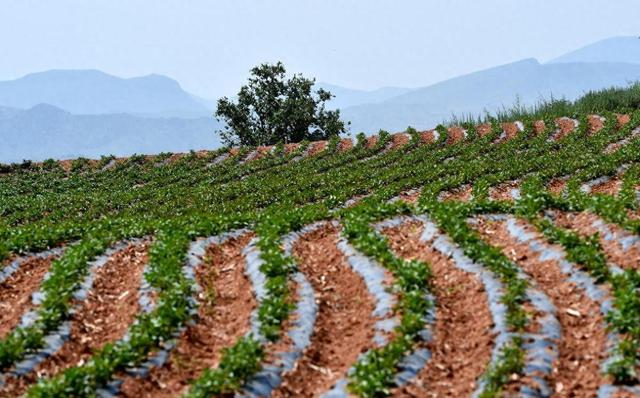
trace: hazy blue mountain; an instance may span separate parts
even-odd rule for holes
[[[63,158],[80,156],[95,157],[105,154],[126,155],[134,153],[177,152],[192,149],[214,148],[220,144],[214,132],[219,126],[212,116],[216,101],[198,97],[184,91],[177,82],[164,76],[154,75],[128,79],[119,78],[94,70],[56,70],[32,74],[16,80],[0,82],[0,162],[20,161],[25,158],[39,160],[50,157]],[[343,118],[352,122],[352,132],[364,131],[371,134],[382,128],[393,132],[405,129],[409,125],[422,129],[431,128],[454,115],[471,114],[476,115],[510,106],[518,99],[522,104],[531,104],[548,97],[575,99],[588,90],[625,85],[640,78],[640,39],[632,37],[618,37],[591,44],[545,64],[529,59],[476,72],[417,89],[389,87],[371,91],[355,90],[325,83],[317,84],[337,95],[328,106],[341,109]]]
[[[192,98],[197,102],[208,110],[208,115],[211,116],[213,115],[217,107],[217,100],[205,98],[200,97],[195,95],[191,95]]]
[[[152,154],[164,151],[177,152],[185,152],[191,149],[214,149],[221,145],[215,130],[220,127],[213,118],[152,118],[121,114],[97,115],[75,115],[50,105],[41,104],[26,110],[0,108],[0,135],[2,143],[0,147],[0,163],[18,162],[24,159],[41,160],[48,158],[66,159],[81,156],[95,158],[105,155],[127,156],[136,153]]]
[[[0,120],[9,118],[13,117],[19,113],[22,111],[16,108],[4,107],[0,107]]]
[[[339,108],[340,109],[352,106],[367,104],[378,103],[402,94],[408,93],[412,89],[396,87],[383,87],[375,90],[369,91],[352,89],[326,83],[319,83],[318,86],[329,91],[335,96],[329,103],[329,108],[335,109]]]
[[[600,63],[604,62],[623,63],[631,63],[640,64],[640,38],[636,37],[614,37],[597,42],[568,53],[549,62],[552,63],[572,63],[579,62]]]
[[[27,109],[41,103],[50,104],[75,114],[96,114],[127,113],[139,115],[166,117],[199,117],[211,115],[211,111],[205,104],[183,90],[176,81],[162,75],[151,75],[126,79],[113,76],[97,70],[52,70],[28,75],[15,80],[0,82],[0,106]]]
[[[574,99],[582,95],[585,91],[619,85],[625,85],[632,80],[640,80],[640,65],[620,63],[565,63],[541,64],[533,58],[477,72],[451,79],[373,104],[361,105],[342,109],[344,119],[352,121],[352,132],[364,131],[371,134],[381,128],[391,131],[403,130],[409,125],[418,128],[431,128],[455,114],[482,114],[485,110],[494,111],[506,106],[510,106],[518,99],[524,104],[532,104],[543,98],[548,98],[552,95],[557,98]]]

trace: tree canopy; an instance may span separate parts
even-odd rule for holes
[[[334,96],[328,91],[320,88],[314,91],[315,79],[307,79],[298,73],[287,79],[285,66],[280,62],[274,64],[262,64],[253,68],[247,85],[242,86],[235,101],[225,97],[219,99],[215,116],[219,121],[224,121],[226,125],[220,132],[223,141],[229,145],[244,145],[248,146],[273,145],[281,142],[285,143],[327,139],[346,131],[346,125],[340,118],[340,110],[327,110],[324,104]]]

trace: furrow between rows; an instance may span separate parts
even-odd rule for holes
[[[109,388],[103,390],[102,395],[115,395],[125,397],[163,397],[178,396],[187,392],[191,383],[195,380],[206,370],[218,366],[224,348],[229,347],[250,330],[249,318],[256,305],[251,284],[245,274],[245,266],[242,251],[253,235],[243,229],[226,234],[199,240],[192,243],[184,270],[185,276],[194,282],[196,289],[194,303],[197,309],[194,319],[182,328],[173,340],[165,342],[159,351],[151,354],[148,360],[140,366],[117,374],[114,382],[110,383]]]
[[[346,258],[348,264],[355,273],[363,280],[370,295],[374,301],[374,308],[371,316],[374,321],[373,327],[374,333],[370,349],[363,353],[359,359],[365,357],[371,350],[386,346],[393,338],[394,329],[401,320],[395,312],[395,307],[397,303],[397,298],[391,291],[394,281],[393,275],[376,261],[366,256],[351,245],[345,237],[341,237],[336,245]],[[321,395],[324,398],[338,398],[347,397],[349,380],[346,376],[336,382],[329,391]],[[352,366],[346,374],[350,375],[355,371]]]
[[[29,355],[5,375],[0,393],[1,396],[19,396],[40,379],[54,376],[67,369],[84,363],[90,359],[93,352],[124,337],[129,327],[134,321],[137,314],[150,306],[154,299],[152,293],[143,281],[149,243],[145,240],[137,240],[117,245],[90,264],[90,272],[74,295],[71,305],[70,319],[66,320],[57,331],[45,338],[45,347],[37,353]],[[32,311],[22,316],[21,327],[27,327],[35,322],[38,316],[37,312]],[[34,295],[36,303],[44,299]]]
[[[359,355],[371,347],[374,334],[374,320],[371,316],[374,310],[375,304],[362,278],[350,267],[344,254],[338,249],[339,229],[331,223],[322,223],[318,227],[300,235],[285,251],[292,252],[297,261],[299,271],[305,275],[313,287],[318,313],[309,345],[291,371],[284,373],[282,383],[273,393],[272,397],[315,397],[330,389],[338,380],[345,377],[351,365],[357,360]]]
[[[600,217],[590,212],[582,212],[578,213],[554,211],[549,211],[545,214],[552,219],[558,225],[575,231],[584,236],[590,236],[597,233],[599,242],[610,264],[618,266],[623,269],[640,269],[640,237],[636,236],[617,225],[607,222]]]
[[[23,315],[31,310],[37,305],[37,300],[32,296],[38,294],[37,292],[48,273],[53,260],[61,255],[63,249],[56,249],[36,254],[24,256],[13,260],[4,266],[0,272],[0,339],[4,339],[14,328],[18,326]]]
[[[259,371],[249,379],[235,396],[253,398],[270,396],[281,384],[285,373],[291,371],[310,343],[311,335],[317,314],[317,306],[315,302],[315,295],[313,287],[303,273],[295,272],[289,282],[295,304],[292,312],[284,323],[280,337],[277,341],[271,343],[262,333],[258,310],[254,310],[251,316],[251,335],[263,344],[265,354],[265,358]],[[259,305],[267,298],[266,286],[267,278],[262,269],[264,262],[255,238],[243,251],[247,265],[246,271],[253,285],[254,291]],[[285,246],[289,248],[287,255],[291,255],[290,250],[293,241],[298,238],[297,232],[283,238]],[[308,232],[303,229],[301,233]]]
[[[423,345],[429,359],[417,371],[415,377],[408,380],[408,384],[394,390],[391,396],[402,397],[429,396],[470,396],[481,391],[480,377],[491,362],[492,348],[496,346],[496,340],[502,343],[508,338],[504,325],[503,309],[499,302],[489,303],[490,299],[499,299],[499,292],[495,288],[500,284],[488,274],[481,276],[483,272],[477,269],[472,271],[467,267],[474,267],[469,261],[465,264],[459,256],[452,257],[454,248],[449,240],[438,232],[434,225],[424,218],[399,218],[383,223],[380,227],[396,254],[403,258],[411,260],[417,259],[430,264],[432,272],[432,291],[435,304],[434,312],[433,337]],[[492,315],[491,306],[497,312]]]
[[[550,244],[532,227],[510,216],[489,216],[475,220],[476,227],[486,240],[502,250],[504,254],[519,265],[522,269],[551,300],[559,323],[561,333],[553,342],[553,348],[557,347],[552,363],[545,364],[553,369],[546,373],[545,378],[552,390],[546,392],[545,396],[596,396],[601,386],[607,385],[608,381],[602,370],[610,352],[616,341],[616,337],[608,333],[604,320],[612,305],[609,291],[605,286],[599,285],[587,274],[579,270],[576,265],[566,260],[566,255],[560,246]]]

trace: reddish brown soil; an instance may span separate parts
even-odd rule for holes
[[[71,170],[72,159],[68,159],[70,160],[57,160],[58,165],[64,170],[68,172]],[[89,159],[89,165],[90,167],[94,167],[98,165],[99,161],[95,159]],[[32,164],[39,167],[43,166],[44,162],[32,162]],[[115,160],[121,160],[127,158],[118,158]]]
[[[290,143],[284,145],[284,151],[286,155],[290,154],[295,151],[300,147],[300,144],[298,143]]]
[[[469,396],[476,388],[476,382],[487,367],[490,360],[494,338],[492,330],[493,323],[483,285],[475,276],[456,268],[451,259],[444,256],[419,240],[423,228],[417,223],[407,223],[399,227],[389,228],[384,231],[393,250],[402,258],[420,260],[430,264],[433,275],[431,291],[436,296],[436,321],[432,340],[428,345],[433,357],[413,380],[406,386],[392,392],[393,397],[458,397]]]
[[[196,157],[200,159],[206,158],[212,151],[206,150],[198,150],[200,151],[196,151]]]
[[[240,152],[239,148],[235,147],[234,148],[230,148],[229,151],[230,156],[237,156]]]
[[[608,382],[601,373],[600,366],[606,355],[606,331],[598,303],[591,300],[563,275],[556,260],[541,262],[538,255],[531,251],[527,243],[520,243],[508,233],[505,222],[480,222],[479,227],[480,233],[487,242],[501,249],[506,256],[516,263],[537,282],[538,288],[549,297],[557,308],[557,317],[561,325],[562,337],[559,343],[559,358],[553,365],[551,385],[555,392],[555,397],[595,397],[599,386]],[[528,228],[528,232],[534,232],[533,228]]]
[[[482,137],[490,133],[491,131],[491,125],[489,124],[481,124],[476,127],[477,133],[480,137]]]
[[[410,204],[415,204],[418,200],[420,196],[421,192],[418,188],[414,190],[406,191],[401,192],[399,195],[400,200]]]
[[[636,210],[627,209],[627,216],[629,220],[640,220],[640,212]],[[636,189],[638,189],[637,187]]]
[[[374,320],[370,317],[374,307],[374,303],[362,279],[352,271],[341,252],[336,247],[338,232],[334,226],[327,226],[302,237],[294,249],[294,254],[298,261],[299,268],[307,277],[316,292],[319,309],[310,345],[293,370],[285,375],[282,385],[274,392],[273,397],[315,397],[328,390],[338,379],[342,378],[361,353],[372,348],[371,344],[374,334]]]
[[[506,136],[505,141],[511,140],[517,136],[519,132],[519,130],[515,122],[510,122],[508,123],[503,123],[502,125],[504,132],[505,130]]]
[[[379,141],[378,136],[374,136],[376,135],[367,137],[365,147],[369,149],[373,148],[378,142]]]
[[[564,117],[565,118],[560,118],[556,120],[557,126],[558,126],[558,130],[554,136],[554,140],[560,140],[568,135],[575,130],[575,125],[572,119]]]
[[[391,148],[394,149],[402,147],[409,143],[410,139],[409,135],[405,133],[396,133],[398,134],[393,134],[391,137]]]
[[[470,200],[472,195],[472,187],[469,185],[464,185],[464,186],[454,189],[448,192],[443,193],[441,197],[443,201],[465,201],[465,202]]]
[[[448,145],[456,143],[464,140],[464,132],[465,132],[463,128],[456,126],[455,126],[448,129],[448,132],[446,144]]]
[[[70,172],[72,170],[72,166],[74,159],[66,159],[64,160],[59,160],[58,163],[61,168],[66,172]],[[93,168],[98,165],[98,160],[92,159],[88,159],[88,166],[89,168]],[[39,164],[43,164],[41,163],[36,163],[36,165]]]
[[[318,141],[310,144],[311,147],[309,148],[308,152],[308,156],[313,156],[325,150],[328,144],[327,141]]]
[[[139,310],[137,291],[140,285],[143,270],[147,260],[148,243],[132,245],[118,252],[102,267],[96,271],[93,287],[83,303],[72,303],[80,307],[71,317],[71,336],[58,352],[48,358],[36,367],[35,371],[21,378],[9,378],[0,392],[0,396],[13,397],[20,396],[29,386],[41,378],[53,376],[66,369],[86,362],[94,351],[98,350],[108,343],[113,342],[123,337]]]
[[[70,160],[59,160],[58,162],[60,166],[65,172],[69,172],[71,171],[72,161]]]
[[[634,245],[625,252],[618,240],[605,240],[601,235],[599,241],[608,260],[618,265],[623,268],[640,269],[640,249]],[[583,236],[588,236],[596,234],[599,231],[591,225],[598,220],[597,216],[588,212],[574,213],[554,212],[554,216],[557,224],[565,228],[569,228],[577,232]],[[613,231],[623,233],[624,231],[618,226],[614,224],[607,224]]]
[[[619,114],[617,115],[616,115],[619,128],[624,126],[625,125],[630,122],[631,118],[632,117],[628,114]]]
[[[4,339],[20,322],[22,315],[33,308],[31,295],[38,290],[46,273],[49,269],[54,257],[45,258],[31,257],[23,262],[21,266],[8,278],[4,282],[0,284],[0,339]]]
[[[556,195],[560,194],[564,189],[566,186],[566,179],[560,178],[554,178],[548,183],[547,188],[548,191],[553,194]]]
[[[536,120],[534,123],[534,133],[537,135],[543,133],[545,129],[545,125],[544,121],[540,120]]]
[[[353,144],[354,146],[352,139],[348,138],[346,138],[341,140],[338,146],[338,151],[342,152],[347,151],[353,148]]]
[[[591,194],[600,194],[615,195],[621,191],[622,185],[622,179],[618,176],[613,176],[609,181],[595,185],[595,186],[591,187]]]
[[[241,249],[246,246],[252,235],[248,234],[238,239],[232,239],[221,245],[215,245],[208,248],[203,264],[196,268],[196,278],[202,289],[197,298],[199,306],[197,323],[187,327],[178,338],[177,344],[163,367],[151,369],[149,377],[142,379],[119,375],[125,379],[121,389],[121,396],[130,397],[161,397],[178,396],[185,392],[192,381],[198,378],[204,370],[218,366],[224,347],[229,347],[249,330],[251,312],[256,305],[252,292],[251,284],[244,274],[244,259]]]
[[[638,398],[638,396],[630,392],[626,391],[619,391],[612,396],[614,398]]]
[[[511,194],[511,189],[519,188],[521,182],[517,181],[510,181],[498,185],[491,188],[489,194],[490,198],[494,200],[509,201],[513,201]]]
[[[169,157],[168,162],[169,163],[171,164],[176,162],[183,158],[186,155],[183,153],[177,153],[173,154]]]
[[[258,160],[263,158],[265,157],[273,150],[274,146],[261,146],[257,148],[257,153],[255,157],[253,157],[252,161]]]
[[[434,130],[430,130],[426,131],[420,132],[421,142],[425,144],[429,144],[435,142]]]
[[[589,115],[588,117],[589,129],[589,134],[592,135],[596,133],[601,130],[604,126],[604,123],[601,117],[597,115]]]

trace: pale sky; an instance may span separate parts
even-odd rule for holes
[[[175,78],[187,91],[209,98],[232,94],[245,82],[250,68],[260,62],[282,60],[291,72],[300,72],[319,81],[360,89],[372,89],[384,86],[419,87],[462,74],[534,56],[543,62],[584,45],[613,36],[640,35],[640,1],[636,0],[389,0],[179,0],[0,0],[0,80],[15,79],[28,73],[52,69],[97,69],[123,77],[157,73]]]

